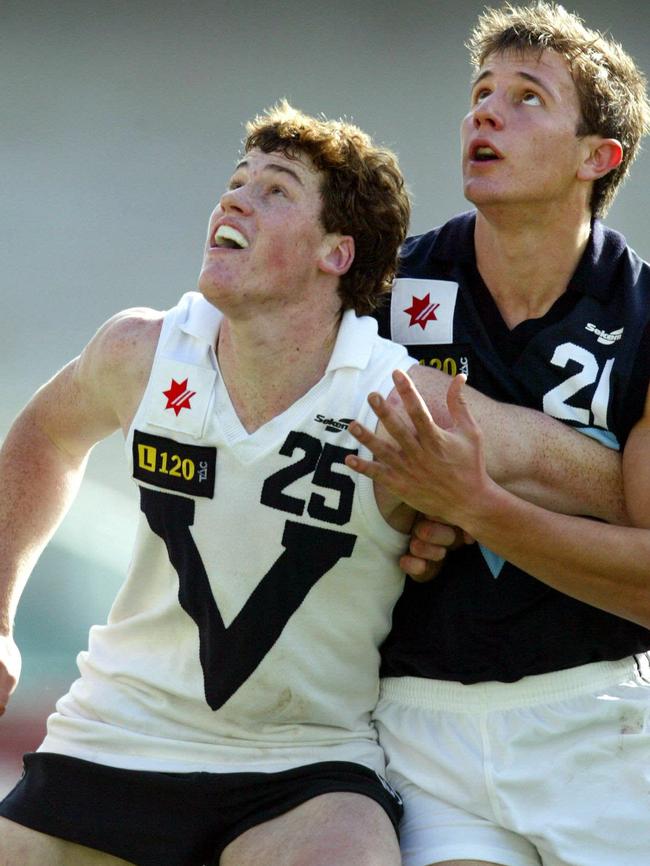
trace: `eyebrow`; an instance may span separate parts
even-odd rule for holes
[[[555,100],[558,96],[538,77],[522,70],[515,72],[516,76],[534,84],[544,91]],[[471,83],[471,89],[473,90],[475,86],[486,78],[494,76],[494,73],[490,70],[485,70],[476,77]]]
[[[304,184],[298,173],[289,167],[282,164],[272,163],[268,163],[260,170],[263,172],[278,172],[287,174],[295,180],[299,185],[304,186]],[[245,159],[236,164],[235,171],[249,166],[249,162]]]

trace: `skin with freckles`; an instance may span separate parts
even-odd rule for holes
[[[210,218],[198,286],[206,298],[237,318],[251,316],[253,303],[263,303],[271,313],[302,300],[301,307],[308,310],[323,293],[321,283],[313,278],[314,270],[326,272],[332,237],[325,232],[321,223],[320,174],[303,154],[291,158],[279,153],[268,154],[254,148],[240,161]],[[222,222],[233,227],[243,235],[249,245],[244,250],[216,246],[214,233]],[[353,240],[348,238],[345,253],[351,263],[354,250]]]

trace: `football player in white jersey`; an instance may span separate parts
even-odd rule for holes
[[[409,216],[408,198],[394,157],[348,123],[313,119],[282,103],[250,124],[244,152],[210,220],[198,288],[167,313],[136,308],[119,314],[102,327],[81,354],[38,391],[14,424],[1,450],[0,556],[0,706],[3,710],[18,679],[20,662],[12,634],[13,616],[28,575],[79,486],[90,447],[117,428],[124,433],[143,509],[132,567],[105,626],[91,629],[89,651],[79,656],[80,677],[56,706],[42,748],[25,758],[26,773],[0,806],[0,862],[5,866],[59,866],[134,863],[140,866],[298,866],[398,866],[399,798],[381,777],[382,757],[369,721],[378,688],[378,651],[402,584],[396,560],[416,513],[393,494],[345,469],[350,424],[370,389],[389,396],[392,370],[413,365],[402,348],[379,338],[368,313],[390,285]],[[615,455],[540,413],[499,404],[468,389],[468,400],[484,428],[488,467],[495,479],[536,502],[609,518],[621,512],[620,465]],[[412,373],[437,421],[448,424],[445,375],[415,366]],[[615,493],[602,497],[582,475],[568,492],[563,479],[578,458]],[[530,455],[554,442],[564,456],[550,468]],[[246,559],[263,562],[268,574],[256,585],[245,567]],[[273,538],[264,532],[273,519],[279,528]]]

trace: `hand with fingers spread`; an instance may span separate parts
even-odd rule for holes
[[[350,431],[375,457],[369,461],[355,455],[346,458],[347,465],[370,478],[415,509],[425,514],[436,515],[437,521],[461,527],[469,509],[479,501],[491,482],[486,470],[481,431],[472,416],[462,394],[465,378],[461,373],[452,380],[447,393],[447,406],[452,423],[446,430],[434,421],[425,402],[409,376],[396,370],[393,379],[402,407],[392,405],[373,393],[368,399],[380,422],[376,435],[356,422],[350,425]],[[384,429],[390,438],[383,436]]]

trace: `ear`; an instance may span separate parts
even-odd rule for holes
[[[354,259],[355,251],[354,237],[347,235],[341,235],[332,233],[327,235],[324,240],[324,250],[318,262],[320,270],[328,274],[340,277],[348,271],[351,266]]]
[[[585,143],[589,148],[586,156],[578,171],[578,177],[582,180],[593,181],[597,180],[619,166],[623,157],[623,150],[619,141],[610,138],[606,139],[594,136],[585,138]]]

